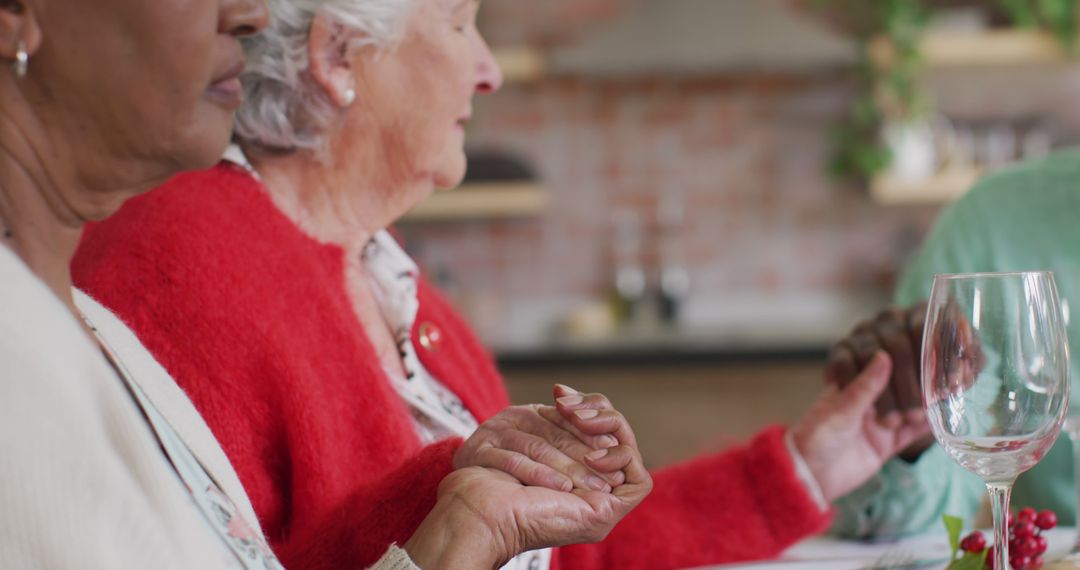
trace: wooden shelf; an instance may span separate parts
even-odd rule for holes
[[[533,182],[468,183],[454,190],[437,192],[404,216],[404,221],[447,221],[530,217],[537,216],[545,210],[549,202],[549,195],[543,187]]]
[[[546,61],[541,51],[527,47],[514,47],[512,48],[499,48],[494,50],[495,58],[501,69],[506,82],[525,82],[534,81],[542,77],[546,70]]]
[[[929,32],[921,39],[919,48],[925,71],[957,71],[999,68],[1008,73],[1010,69],[1031,66],[1052,66],[1080,62],[1077,52],[1069,53],[1057,38],[1049,33],[1038,30],[1008,28],[973,32]],[[986,171],[975,167],[949,167],[925,180],[905,180],[886,174],[878,176],[871,182],[870,193],[876,202],[886,205],[926,205],[947,203],[956,200],[969,190]],[[870,44],[871,57],[877,65],[888,68],[893,58],[892,46],[887,39],[879,37]]]
[[[972,187],[982,175],[982,171],[975,169],[963,169],[953,168],[941,172],[926,180],[912,181],[900,179],[886,174],[879,176],[872,181],[870,191],[874,201],[884,205],[927,205],[948,203],[958,199]]]
[[[1054,36],[1043,31],[1020,29],[1004,29],[969,33],[947,32],[928,32],[921,41],[920,50],[927,68],[1007,66],[1051,64],[1060,64],[1075,60],[1077,54],[1067,52]],[[892,59],[892,47],[886,38],[878,38],[872,42],[870,49],[873,58],[880,66],[888,66]]]

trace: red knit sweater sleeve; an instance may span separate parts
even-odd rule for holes
[[[563,567],[588,570],[606,568],[662,570],[774,557],[796,541],[826,530],[832,514],[821,511],[798,478],[784,441],[785,428],[771,427],[760,433],[751,443],[715,455],[705,456],[655,472],[653,492],[639,507],[624,519],[602,544],[568,546],[558,551]]]

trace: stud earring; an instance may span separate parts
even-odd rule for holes
[[[26,44],[24,40],[20,40],[17,46],[17,50],[15,60],[12,64],[13,70],[17,78],[25,77],[28,68],[29,56],[27,52]]]
[[[355,102],[357,95],[356,91],[352,88],[348,88],[343,95],[343,101],[345,106],[351,106]]]

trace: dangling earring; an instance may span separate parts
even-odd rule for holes
[[[29,56],[27,52],[26,44],[24,40],[19,40],[15,60],[12,64],[13,70],[17,78],[25,77],[28,69]]]
[[[344,106],[348,107],[352,105],[355,101],[357,96],[355,89],[350,87],[344,92],[343,97]]]

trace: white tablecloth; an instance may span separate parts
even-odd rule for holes
[[[814,538],[798,544],[787,551],[780,559],[772,561],[708,567],[716,570],[750,569],[755,570],[863,570],[885,560],[899,562],[905,558],[909,561],[943,559],[949,557],[949,546],[946,532],[943,526],[940,531],[897,541],[871,543],[846,541],[830,538]],[[1071,547],[1077,531],[1073,528],[1056,528],[1046,534],[1049,544],[1046,560],[1052,560],[1067,553]],[[946,564],[942,563],[924,567],[928,570],[941,570]],[[992,531],[983,530],[989,540],[992,536]]]

